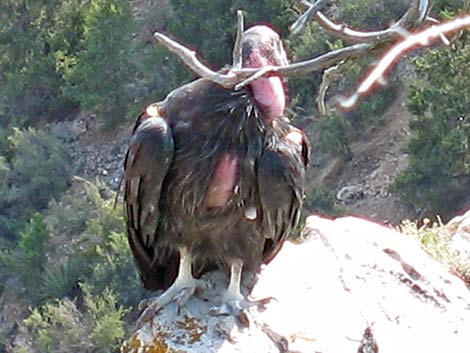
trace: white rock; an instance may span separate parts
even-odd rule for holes
[[[251,297],[255,299],[274,297],[263,312],[251,307],[248,312],[250,328],[241,329],[232,317],[213,317],[207,314],[211,306],[220,304],[221,296],[227,285],[227,276],[219,270],[202,276],[214,286],[203,293],[204,299],[192,297],[186,307],[187,313],[178,315],[174,304],[170,304],[157,314],[152,323],[141,328],[123,345],[122,352],[136,353],[139,349],[155,352],[234,352],[252,353],[306,352],[338,353],[377,352],[371,343],[376,342],[379,353],[440,353],[444,352],[468,353],[470,345],[470,292],[461,280],[448,272],[437,262],[424,253],[414,239],[386,227],[357,218],[350,217],[333,220],[312,216],[307,219],[304,235],[308,240],[301,244],[286,243],[276,258],[262,270],[251,292]],[[244,290],[254,280],[250,275],[244,273]],[[360,348],[366,340],[373,347],[368,350]]]

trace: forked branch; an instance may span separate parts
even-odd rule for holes
[[[237,37],[233,52],[233,67],[226,73],[216,72],[207,67],[196,57],[196,53],[157,31],[154,35],[157,40],[175,54],[191,69],[201,77],[227,88],[239,89],[260,77],[273,72],[277,72],[285,77],[321,70],[332,66],[343,60],[356,56],[363,55],[370,50],[379,42],[406,37],[409,30],[422,23],[426,17],[428,4],[428,0],[413,0],[410,8],[399,21],[386,30],[371,32],[364,32],[356,31],[344,25],[336,23],[330,20],[320,11],[327,4],[329,0],[318,0],[312,4],[304,1],[310,8],[294,25],[295,30],[301,30],[310,18],[314,18],[326,29],[344,38],[354,41],[359,41],[360,43],[329,52],[318,57],[308,60],[284,66],[256,68],[243,68],[241,46],[243,27],[243,16],[241,11],[237,12],[238,20]]]
[[[235,89],[239,89],[251,83],[258,78],[270,73],[276,72],[285,77],[300,75],[315,71],[318,71],[329,67],[342,60],[363,54],[372,48],[372,45],[368,43],[360,43],[332,51],[316,58],[280,67],[272,66],[264,67],[252,75],[235,86]]]
[[[159,32],[155,32],[154,37],[163,45],[176,55],[193,71],[200,76],[208,80],[228,88],[232,87],[239,82],[240,77],[231,71],[226,74],[213,71],[197,59],[195,52],[189,49]]]
[[[434,25],[430,27],[415,33],[391,48],[382,58],[377,65],[352,94],[348,97],[344,97],[338,98],[338,102],[341,107],[348,110],[353,108],[358,102],[361,99],[369,93],[375,85],[385,81],[385,75],[406,52],[417,48],[429,46],[431,42],[443,36],[457,32],[470,27],[470,14],[438,25]]]
[[[426,17],[429,4],[429,0],[413,0],[407,12],[396,22],[386,29],[377,31],[361,31],[355,30],[342,23],[336,23],[330,19],[320,11],[328,1],[324,0],[319,0],[314,3],[309,5],[309,9],[291,26],[292,33],[298,33],[303,30],[310,19],[314,19],[320,26],[329,32],[343,39],[358,42],[382,42],[401,37],[405,37],[411,29],[422,24]]]

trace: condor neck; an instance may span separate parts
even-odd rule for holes
[[[265,121],[270,123],[271,121],[280,117],[283,113],[285,108],[286,100],[283,84],[280,78],[281,77],[274,76],[270,77],[262,77],[251,83],[251,89],[255,100],[258,106],[262,110]]]

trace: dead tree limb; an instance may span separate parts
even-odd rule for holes
[[[430,42],[436,38],[441,38],[446,43],[445,35],[468,27],[469,16],[465,16],[443,24],[433,25],[423,30],[419,30],[424,22],[429,20],[428,15],[429,0],[413,0],[407,12],[396,22],[386,29],[378,31],[360,31],[352,29],[346,25],[337,23],[331,20],[320,11],[327,5],[328,0],[317,0],[313,4],[304,0],[303,3],[310,8],[292,25],[293,31],[298,32],[302,30],[310,19],[314,19],[326,30],[346,40],[359,43],[354,44],[332,51],[311,59],[282,66],[272,66],[260,68],[243,68],[241,43],[244,27],[242,11],[237,11],[238,21],[236,42],[234,47],[232,68],[225,73],[217,72],[210,69],[197,58],[196,53],[161,33],[154,33],[156,39],[174,53],[192,70],[201,77],[227,88],[239,89],[251,83],[258,78],[275,72],[285,77],[304,74],[329,68],[345,60],[363,55],[382,43],[394,41],[399,42],[390,49],[371,73],[359,86],[351,96],[339,99],[340,105],[345,108],[350,108],[370,91],[374,85],[385,81],[385,75],[401,55],[414,48],[428,46]]]
[[[387,73],[392,69],[398,60],[408,52],[415,49],[428,46],[434,41],[448,34],[454,33],[470,27],[470,14],[438,25],[434,25],[430,27],[412,34],[402,41],[392,47],[383,57],[367,77],[361,82],[356,90],[348,97],[342,97],[338,99],[339,105],[345,109],[352,109],[357,103],[361,99],[369,93],[375,85],[386,82],[385,77]]]

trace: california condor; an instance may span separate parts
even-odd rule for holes
[[[276,74],[266,77],[261,77],[242,89],[225,88],[206,79],[198,79],[171,92],[164,101],[150,105],[137,121],[125,160],[125,186],[124,201],[129,243],[144,286],[149,290],[167,289],[147,310],[147,317],[174,299],[181,303],[192,295],[197,283],[194,274],[210,265],[230,268],[230,282],[223,300],[238,308],[244,299],[240,291],[241,268],[254,270],[273,259],[298,221],[302,203],[306,170],[309,159],[309,143],[304,133],[293,126],[284,115],[286,100],[283,78]],[[257,68],[269,65],[281,66],[287,64],[287,58],[278,34],[266,26],[255,26],[244,32],[241,46],[243,67]]]

